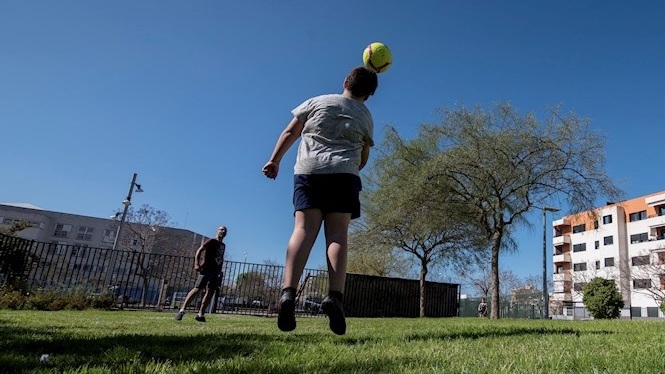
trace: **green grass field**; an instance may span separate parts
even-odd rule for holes
[[[282,333],[276,327],[274,318],[222,315],[207,315],[208,323],[195,322],[191,312],[181,321],[175,321],[173,313],[114,311],[73,311],[51,312],[1,310],[0,315],[0,373],[283,373],[287,374],[300,373],[665,373],[665,324],[661,321],[594,321],[488,320],[473,318],[409,319],[348,319],[348,333],[344,336],[336,336],[328,330],[327,320],[322,318],[300,318],[295,332]],[[49,363],[40,363],[41,354],[50,354]]]

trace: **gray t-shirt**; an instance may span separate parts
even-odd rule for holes
[[[374,145],[373,138],[373,122],[371,114],[366,106],[360,101],[338,94],[330,94],[316,97],[307,100],[292,110],[292,114],[304,125],[298,150],[296,163],[294,168],[295,174],[322,174],[347,173],[358,175],[362,149],[365,144]]]

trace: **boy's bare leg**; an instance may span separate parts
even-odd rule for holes
[[[350,213],[328,213],[325,218],[324,228],[326,239],[326,253],[329,276],[329,289],[333,291],[344,292],[347,264],[348,242],[348,228],[351,218]]]
[[[277,323],[280,330],[285,331],[291,331],[296,328],[295,309],[295,298],[300,279],[312,248],[317,237],[320,229],[323,217],[321,211],[317,209],[306,209],[304,210],[295,212],[295,218],[294,229],[288,244],[286,258],[282,294],[280,298],[279,309]]]
[[[346,331],[346,324],[343,303],[343,295],[346,277],[348,245],[348,227],[351,217],[351,213],[328,213],[325,218],[325,231],[327,251],[326,252],[329,276],[329,290],[328,294],[321,304],[322,309],[329,318],[329,327],[336,335],[344,335]]]
[[[296,290],[308,259],[309,255],[317,237],[320,229],[323,217],[322,212],[318,209],[308,209],[295,212],[295,218],[294,229],[289,241],[287,248],[284,277],[283,282],[283,288],[294,287]]]

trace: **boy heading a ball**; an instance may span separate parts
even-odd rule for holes
[[[284,155],[296,140],[300,139],[294,173],[294,228],[287,246],[282,295],[279,303],[278,326],[281,331],[291,331],[296,328],[295,309],[296,289],[322,224],[324,227],[329,280],[329,292],[320,306],[329,319],[329,327],[335,334],[342,335],[347,331],[343,305],[343,295],[346,277],[348,242],[348,227],[351,220],[360,216],[360,205],[359,194],[361,187],[359,172],[367,163],[373,140],[373,120],[370,112],[364,103],[373,95],[378,85],[377,73],[365,67],[355,67],[344,80],[342,93],[323,95],[308,99],[292,110],[293,118],[280,135],[269,160],[262,169],[265,176],[272,179],[276,178],[279,172],[279,165]]]

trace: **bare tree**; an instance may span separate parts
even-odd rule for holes
[[[665,299],[665,242],[654,246],[654,252],[647,255],[637,256],[627,260],[630,262],[620,269],[621,278],[632,282],[632,292],[650,297],[660,306]],[[625,287],[630,291],[631,285],[626,282]],[[626,300],[624,292],[622,294]]]
[[[486,298],[491,294],[493,285],[491,269],[488,265],[483,267],[479,267],[476,271],[462,273],[460,276],[476,289],[481,296]],[[505,270],[500,272],[501,280],[499,294],[502,299],[509,299],[514,291],[525,287],[530,284],[529,280],[523,280],[513,272],[510,270]]]
[[[0,235],[6,235],[7,239],[0,237],[0,285],[6,285],[15,290],[19,290],[25,287],[25,276],[29,271],[39,260],[37,256],[30,252],[30,245],[18,245],[8,237],[14,236],[19,232],[27,228],[33,227],[33,224],[25,220],[17,220],[8,225],[10,227],[0,228]]]
[[[166,254],[181,254],[181,250],[188,246],[180,238],[169,233],[170,216],[164,211],[156,209],[144,203],[139,209],[129,208],[125,225],[128,235],[118,239],[123,241],[123,247],[130,249],[127,253],[129,272],[139,277],[142,283],[140,304],[145,307],[147,292],[151,279],[160,279],[163,275],[163,264],[158,260],[162,257],[152,255],[153,253]]]
[[[482,297],[487,298],[490,292],[492,287],[491,276],[491,272],[489,267],[481,267],[475,270],[477,271],[465,272],[461,272],[460,277],[468,282],[477,292]]]
[[[386,277],[406,277],[413,265],[411,261],[403,255],[402,251],[384,243],[376,235],[381,235],[376,229],[370,230],[363,228],[356,227],[350,236],[349,242],[348,266],[347,271],[353,273]]]
[[[9,225],[8,227],[4,227],[0,228],[0,235],[15,236],[15,234],[27,228],[33,227],[33,224],[28,221],[24,220],[20,219],[22,220],[16,220]]]

